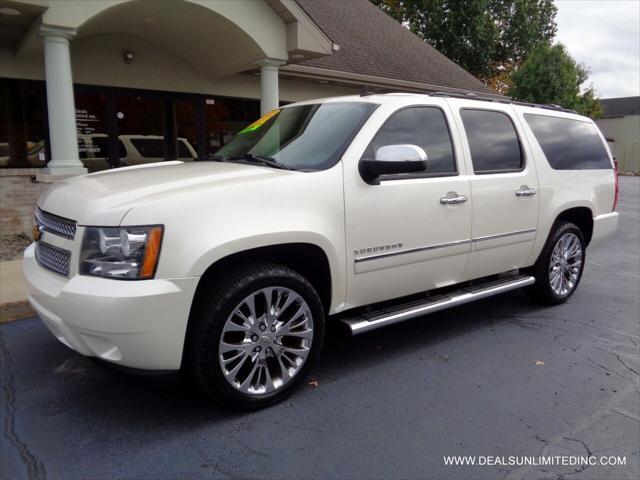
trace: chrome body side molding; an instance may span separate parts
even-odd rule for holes
[[[438,244],[422,246],[408,249],[359,257],[354,259],[354,263],[358,263],[403,255],[421,252],[438,249],[485,241],[536,232],[536,229],[526,229],[517,231],[468,239],[460,240]]]
[[[508,237],[511,236],[525,234],[529,233],[533,233],[537,230],[535,229],[530,229],[522,230],[511,232],[501,234],[491,235],[479,237],[472,239],[473,242],[478,242],[495,239]]]
[[[378,254],[357,258],[353,261],[356,263],[390,257],[437,249],[454,246],[462,245],[466,244],[471,243],[470,239],[466,240],[462,240],[444,243],[413,248],[404,250]]]

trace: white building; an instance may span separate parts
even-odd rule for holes
[[[284,102],[359,92],[364,85],[383,91],[492,91],[366,0],[0,0],[0,232],[9,233],[30,230],[35,199],[47,183],[91,170],[165,159],[205,159],[242,127]]]
[[[619,172],[629,172],[640,173],[640,97],[622,97],[601,100],[604,110],[603,117],[595,121],[607,139],[610,147],[618,162]]]

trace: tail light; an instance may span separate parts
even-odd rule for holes
[[[615,211],[618,203],[619,195],[619,188],[618,167],[618,161],[614,159],[614,174],[615,184],[613,208],[612,211]]]

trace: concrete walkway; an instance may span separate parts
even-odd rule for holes
[[[26,300],[26,296],[21,266],[22,259],[7,261],[0,262],[0,305],[19,302]]]
[[[25,289],[21,266],[21,259],[16,260],[0,262],[0,323],[3,323],[29,317],[35,315],[33,311],[28,304]]]

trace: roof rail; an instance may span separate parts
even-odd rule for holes
[[[539,104],[527,102],[516,101],[506,97],[497,97],[481,94],[474,92],[467,91],[463,93],[454,93],[437,91],[439,92],[428,93],[430,96],[441,97],[461,98],[507,104],[511,104],[532,107],[577,114],[576,110],[566,109],[558,105],[550,104]]]

